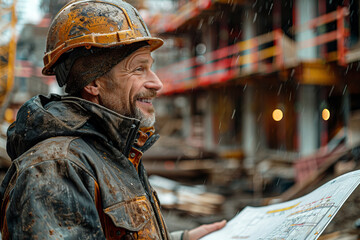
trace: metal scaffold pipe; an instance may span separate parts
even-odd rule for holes
[[[16,44],[16,24],[17,20],[16,13],[16,0],[8,1],[0,0],[0,123],[3,122],[4,118],[5,111],[10,101],[11,92],[13,88],[15,75]]]

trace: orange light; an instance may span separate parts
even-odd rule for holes
[[[272,114],[273,119],[276,121],[281,121],[283,117],[283,112],[279,109],[275,109]]]
[[[327,121],[328,119],[329,121],[330,115],[330,111],[329,110],[325,108],[324,110],[323,108],[322,115],[323,120]]]

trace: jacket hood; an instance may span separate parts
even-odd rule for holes
[[[7,151],[12,160],[16,158],[36,144],[48,138],[60,136],[81,136],[102,138],[104,141],[108,141],[126,155],[133,144],[139,127],[140,121],[133,118],[128,118],[99,105],[76,97],[62,96],[52,94],[48,96],[39,95],[34,97],[28,101],[19,109],[16,120],[9,128],[7,134]]]

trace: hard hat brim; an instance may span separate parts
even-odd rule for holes
[[[53,63],[55,63],[60,57],[62,55],[66,52],[71,50],[77,47],[85,47],[90,49],[91,47],[104,48],[108,48],[112,47],[132,44],[132,43],[145,41],[149,43],[151,52],[157,49],[163,45],[163,40],[159,38],[153,37],[144,37],[140,38],[138,37],[135,39],[131,39],[119,42],[113,42],[109,44],[107,43],[102,43],[101,39],[105,37],[108,43],[109,37],[114,34],[99,34],[94,37],[90,37],[93,35],[87,35],[83,37],[89,38],[94,41],[84,41],[84,39],[76,38],[77,39],[72,39],[66,42],[59,46],[54,50],[48,53],[44,56],[44,60],[45,66],[42,70],[42,74],[49,76],[55,74],[53,67]]]

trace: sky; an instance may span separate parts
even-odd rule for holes
[[[37,23],[41,20],[42,14],[40,10],[40,0],[18,0],[17,3],[17,13],[19,17],[19,25],[22,25],[26,23],[31,23],[35,24]],[[20,17],[19,15],[23,15]]]

